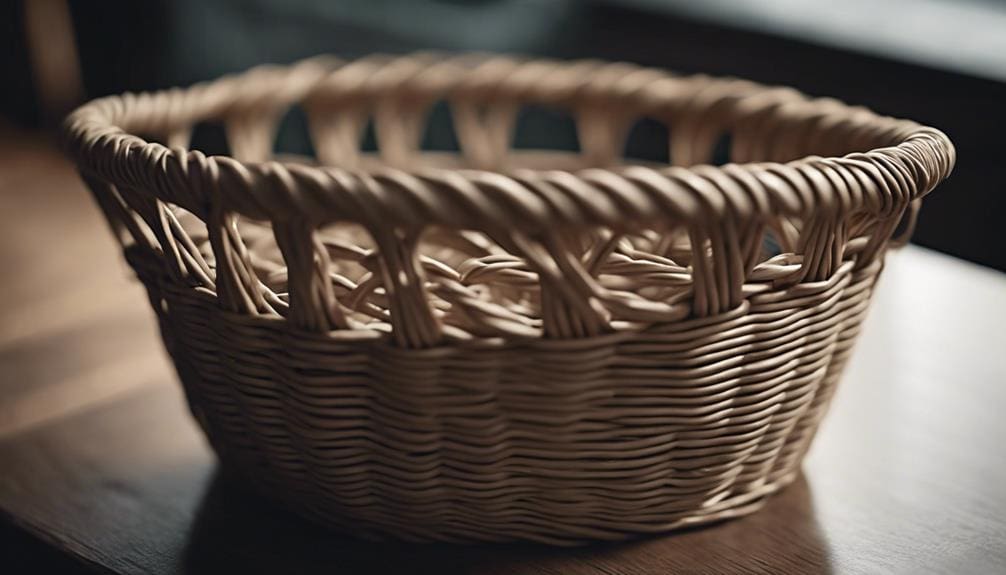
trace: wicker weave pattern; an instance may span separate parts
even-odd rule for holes
[[[659,531],[748,513],[794,477],[845,363],[896,226],[953,167],[954,149],[943,133],[917,124],[738,80],[687,77],[621,64],[416,55],[349,62],[317,58],[289,68],[268,67],[182,91],[105,98],[82,107],[67,122],[68,140],[90,185],[149,293],[194,412],[224,462],[299,510],[353,533],[424,540],[525,539],[564,543]],[[528,103],[566,109],[575,117],[582,150],[572,158],[510,151],[516,113]],[[277,121],[297,102],[307,111],[320,165],[270,161]],[[628,130],[642,116],[669,124],[672,167],[633,165],[620,158]],[[417,150],[429,108],[441,99],[450,103],[461,159],[433,158]],[[210,157],[184,148],[194,123],[215,119],[225,122],[233,157]],[[731,165],[703,166],[723,133],[732,135]],[[380,156],[359,153],[360,138],[368,117],[374,117]],[[133,133],[157,137],[172,147],[145,141]]]

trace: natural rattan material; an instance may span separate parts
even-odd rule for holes
[[[148,292],[195,415],[224,463],[285,503],[350,533],[424,540],[533,540],[562,544],[655,532],[746,514],[793,479],[849,354],[893,234],[954,164],[954,148],[940,131],[825,100],[739,80],[679,76],[624,64],[416,55],[359,60],[312,59],[289,68],[266,67],[185,90],[104,98],[76,110],[66,124],[70,149]],[[510,150],[517,113],[527,104],[566,110],[575,118],[582,150],[571,157]],[[270,161],[277,123],[293,104],[306,110],[319,163]],[[626,162],[621,156],[629,128],[642,117],[667,124],[672,167]],[[446,100],[461,147],[459,160],[418,150],[429,109]],[[194,125],[209,121],[225,125],[233,157],[211,157],[185,148]],[[376,157],[358,151],[367,118],[373,118],[380,149]],[[730,165],[704,165],[725,133],[731,136]]]

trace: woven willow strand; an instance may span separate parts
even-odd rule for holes
[[[955,151],[942,132],[839,103],[740,80],[679,76],[626,64],[419,54],[401,57],[379,56],[348,62],[322,57],[287,67],[264,67],[184,90],[103,98],[78,109],[65,124],[69,147],[149,293],[194,411],[224,462],[298,509],[346,530],[418,539],[531,539],[559,543],[656,531],[748,513],[793,477],[842,370],[896,227],[953,168]],[[567,110],[574,119],[582,150],[571,157],[510,149],[520,110],[531,105]],[[293,105],[306,110],[318,163],[274,161],[271,152],[279,122]],[[643,117],[669,125],[671,166],[625,162],[621,156],[631,127]],[[419,149],[429,112],[447,101],[461,148],[460,158],[433,156]],[[185,149],[195,125],[209,121],[225,125],[231,158]],[[731,136],[730,165],[706,166],[724,133]],[[370,118],[380,146],[377,158],[359,151]]]

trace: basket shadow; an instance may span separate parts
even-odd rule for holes
[[[185,571],[191,573],[547,573],[606,573],[733,572],[753,570],[775,573],[830,573],[829,551],[816,522],[810,489],[802,476],[759,511],[745,518],[619,543],[599,543],[581,547],[563,548],[530,543],[480,544],[469,545],[363,541],[335,533],[283,509],[251,492],[225,473],[218,470],[205,495],[192,528],[184,555]]]

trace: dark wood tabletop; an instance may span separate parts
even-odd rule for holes
[[[213,456],[191,420],[172,369],[163,352],[141,286],[132,279],[100,217],[69,164],[42,137],[0,128],[0,439],[0,572],[38,572],[45,569],[132,573],[496,573],[501,574],[782,573],[1006,573],[1006,283],[1005,275],[913,246],[891,255],[854,358],[805,465],[805,476],[750,517],[707,527],[629,542],[568,549],[522,544],[465,546],[362,542],[323,530],[246,493],[237,482],[219,473]]]

